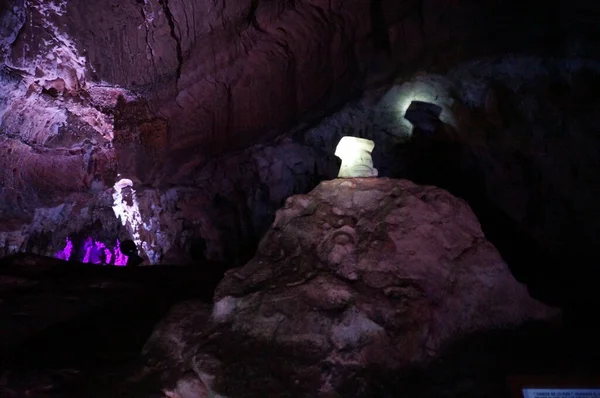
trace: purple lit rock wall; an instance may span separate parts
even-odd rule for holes
[[[76,250],[75,246],[72,239],[67,237],[64,248],[55,253],[54,257],[60,259],[68,261],[69,260],[95,264],[122,266],[126,265],[128,257],[121,252],[120,247],[120,240],[116,241],[115,245],[111,248],[104,243],[96,240],[91,237],[86,237],[80,250]]]

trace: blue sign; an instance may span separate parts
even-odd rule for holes
[[[549,389],[545,388],[545,389],[528,388],[523,390],[523,398],[600,398],[600,389]]]

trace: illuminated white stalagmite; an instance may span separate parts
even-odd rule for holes
[[[143,224],[142,216],[141,216],[135,190],[133,188],[133,182],[129,179],[122,179],[114,184],[115,191],[113,195],[114,202],[113,206],[113,210],[116,216],[120,219],[123,226],[129,227],[132,239],[138,247],[141,247],[142,241],[139,231]]]
[[[164,251],[168,251],[171,246],[168,235],[163,232],[159,219],[160,208],[161,198],[154,190],[143,190],[139,192],[135,191],[133,181],[129,179],[123,178],[114,184],[113,203],[113,210],[116,216],[127,229],[131,235],[131,238],[139,249],[146,255],[151,264],[160,264]]]
[[[339,157],[342,161],[338,177],[342,178],[363,177],[377,177],[378,171],[373,167],[373,163],[371,155],[375,145],[373,141],[356,137],[346,136],[341,139],[336,148],[335,156]]]

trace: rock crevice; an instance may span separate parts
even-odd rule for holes
[[[181,27],[177,24],[169,6],[169,0],[159,0],[159,4],[161,4],[166,17],[170,28],[170,32],[171,36],[175,42],[176,48],[176,55],[178,63],[175,71],[176,81],[176,85],[179,80],[181,76],[181,71],[184,60],[183,61],[183,56],[181,43],[179,35],[178,36],[177,31]]]

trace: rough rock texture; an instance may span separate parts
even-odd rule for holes
[[[23,251],[48,256],[52,256],[65,247],[67,236],[75,243],[74,251],[79,257],[72,260],[80,260],[84,259],[79,254],[83,248],[85,239],[91,237],[108,245],[112,248],[116,241],[128,239],[127,233],[121,226],[112,209],[113,201],[109,191],[103,191],[95,194],[76,194],[69,196],[65,202],[52,207],[40,207],[35,209],[32,216],[19,220],[9,219],[0,230],[0,257]]]
[[[461,339],[496,330],[510,330],[531,320],[548,320],[559,313],[529,297],[526,287],[516,281],[496,250],[484,237],[475,217],[465,202],[438,188],[416,185],[406,180],[355,178],[324,182],[308,194],[290,197],[260,245],[257,255],[243,267],[229,271],[217,288],[212,313],[191,303],[176,308],[156,330],[145,348],[149,368],[161,369],[167,388],[176,388],[176,380],[187,371],[193,371],[206,387],[228,397],[279,397],[395,396],[411,384],[394,384],[393,380],[415,367],[427,367]],[[463,386],[463,380],[455,380],[454,392],[443,396],[503,396],[496,382],[482,386],[480,379]],[[425,378],[418,385],[423,388],[420,396],[439,396]],[[495,363],[494,354],[482,351],[481,355]]]
[[[308,191],[322,179],[335,177],[339,167],[339,159],[319,149],[293,142],[288,136],[264,145],[257,145],[245,150],[213,159],[195,170],[194,177],[184,175],[171,175],[173,187],[154,188],[134,183],[137,200],[137,209],[143,228],[135,228],[141,237],[142,254],[153,263],[171,263],[182,264],[207,260],[240,264],[252,256],[259,238],[272,222],[275,211],[289,195]],[[114,189],[110,188],[91,195],[73,195],[63,204],[47,208],[36,208],[28,222],[7,219],[0,232],[0,256],[24,250],[51,256],[63,246],[66,237],[93,237],[108,244],[114,244],[116,238],[123,240],[132,234],[132,220],[125,219],[125,229],[113,210]]]
[[[514,57],[486,59],[460,65],[442,74],[420,74],[409,80],[402,80],[392,87],[367,92],[364,97],[307,130],[305,125],[278,139],[204,162],[201,158],[169,176],[173,184],[157,188],[145,186],[136,181],[144,221],[150,230],[141,230],[157,262],[185,263],[205,258],[241,264],[252,255],[258,239],[271,222],[275,211],[290,194],[307,192],[321,180],[335,177],[339,164],[332,156],[340,137],[350,135],[373,139],[376,144],[373,156],[375,166],[383,176],[406,177],[441,186],[470,201],[469,193],[459,189],[449,179],[482,191],[486,200],[506,213],[507,217],[530,235],[535,245],[568,255],[573,244],[581,251],[598,236],[595,200],[599,189],[596,185],[596,133],[598,129],[594,83],[600,69],[595,62],[581,60]],[[63,243],[66,235],[99,235],[109,243],[126,232],[113,215],[110,188],[92,199],[90,195],[78,195],[78,204],[36,209],[27,225],[5,213],[4,232],[0,232],[5,252],[30,249],[40,245],[40,253],[49,254]],[[440,119],[449,129],[451,148],[417,149],[403,144],[411,137],[413,127],[403,114],[413,100],[435,103],[442,108]],[[530,261],[522,259],[523,268],[530,268],[542,260]],[[479,209],[475,209],[486,230],[488,224]],[[127,156],[136,154],[131,148]]]
[[[258,238],[262,236],[272,221],[275,211],[289,195],[309,190],[324,178],[334,178],[339,167],[339,161],[332,155],[315,148],[293,142],[288,136],[267,145],[257,145],[246,150],[213,159],[201,167],[196,168],[192,178],[185,174],[171,176],[174,187],[159,189],[134,184],[142,228],[136,228],[140,233],[145,253],[153,263],[190,263],[208,259],[240,265],[253,255]],[[135,223],[125,220],[128,227]]]
[[[95,202],[98,193],[104,194],[120,178],[129,178],[162,195],[174,184],[172,176],[187,182],[210,157],[233,148],[241,148],[276,135],[297,122],[315,120],[364,87],[400,69],[444,65],[479,54],[518,51],[592,57],[599,47],[594,45],[597,2],[560,0],[541,9],[514,1],[450,1],[446,0],[321,2],[297,1],[200,2],[187,0],[101,1],[63,0],[50,3],[39,0],[12,0],[0,4],[0,154],[0,221],[2,253],[38,245],[27,241],[40,227],[35,220],[35,212],[48,212],[60,205],[92,209],[105,205]],[[111,210],[105,207],[101,217],[91,216],[74,227],[57,221],[52,231],[44,227],[42,232],[55,246],[64,241],[61,231],[90,230],[132,234],[107,218]],[[180,244],[172,234],[169,244],[146,242],[151,262],[162,261],[171,248],[182,248],[174,257],[185,256],[188,244]],[[209,252],[228,252],[216,245]],[[497,35],[509,25],[511,34]],[[305,192],[312,188],[309,184],[294,192]],[[529,29],[533,20],[540,29]],[[540,42],[554,44],[540,49]]]
[[[113,234],[112,241],[120,234],[117,220],[110,216],[110,194],[104,191],[113,185],[117,170],[116,157],[112,146],[114,117],[112,111],[120,98],[130,100],[135,98],[128,90],[96,82],[86,82],[85,58],[58,21],[66,15],[66,2],[51,3],[40,1],[17,1],[2,4],[0,26],[4,34],[0,37],[0,83],[2,90],[0,97],[0,185],[0,255],[25,250],[49,254],[70,234],[81,234],[91,230],[100,235]],[[46,236],[57,230],[61,231],[55,239]]]
[[[598,97],[594,94],[600,89],[600,64],[580,59],[552,59],[513,56],[478,60],[460,65],[443,73],[421,73],[347,107],[306,132],[298,141],[333,151],[340,137],[349,134],[374,140],[373,162],[382,176],[411,179],[420,183],[439,186],[468,201],[481,222],[486,236],[496,245],[518,276],[546,290],[545,299],[557,300],[560,296],[590,294],[580,300],[588,301],[594,288],[583,280],[597,280],[598,274],[594,242],[600,239],[598,205],[600,186],[598,141],[600,126]],[[421,101],[441,107],[436,127],[425,126],[422,119],[417,129],[404,116],[412,101]]]

